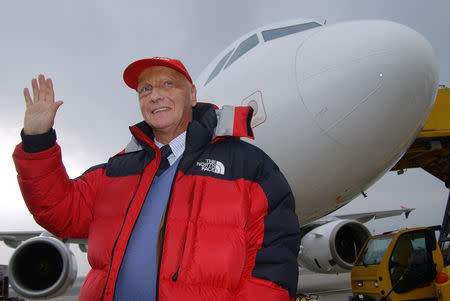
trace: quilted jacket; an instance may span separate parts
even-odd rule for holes
[[[252,112],[249,107],[225,107],[219,110],[209,104],[199,104],[193,108],[193,120],[187,128],[186,148],[176,171],[167,208],[161,222],[157,300],[288,300],[294,296],[297,285],[298,271],[296,259],[299,243],[299,228],[293,196],[288,184],[276,164],[260,149],[239,139],[243,136],[252,137],[250,122]],[[144,121],[130,128],[133,136],[132,142],[121,152],[104,163],[93,167],[77,179],[69,179],[61,160],[61,153],[54,131],[39,136],[23,136],[23,142],[16,147],[13,155],[23,196],[30,211],[39,224],[60,238],[88,238],[88,259],[92,268],[86,277],[79,296],[79,300],[112,300],[117,277],[130,235],[160,161],[160,152],[154,143],[152,130]]]

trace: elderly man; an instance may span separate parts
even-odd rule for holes
[[[52,81],[41,75],[32,81],[33,98],[25,88],[26,111],[21,143],[16,148],[13,156],[18,174],[19,183],[27,206],[37,222],[59,238],[88,238],[88,259],[92,268],[86,278],[79,296],[79,300],[288,300],[295,295],[298,273],[296,259],[299,242],[299,227],[294,208],[294,200],[288,184],[276,165],[264,152],[252,145],[241,141],[239,137],[253,137],[250,125],[252,110],[248,107],[225,107],[220,110],[209,104],[197,104],[195,87],[188,72],[179,60],[158,57],[136,61],[129,65],[124,72],[125,83],[137,92],[144,121],[130,127],[132,139],[126,148],[103,164],[95,166],[74,180],[69,179],[63,165],[53,126],[55,114],[62,101],[55,102]]]

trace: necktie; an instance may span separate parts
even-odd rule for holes
[[[156,176],[160,176],[170,165],[168,160],[167,158],[172,152],[172,151],[169,144],[165,145],[160,148],[161,154],[161,161],[158,169],[156,173]]]

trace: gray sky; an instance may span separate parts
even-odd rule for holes
[[[450,86],[450,20],[448,16],[450,5],[448,0],[393,0],[264,1],[260,0],[242,1],[178,0],[170,1],[120,1],[92,0],[62,1],[50,0],[30,1],[17,0],[0,2],[0,68],[0,105],[0,132],[3,146],[0,150],[1,184],[3,195],[0,201],[1,210],[0,231],[38,229],[24,204],[17,185],[11,154],[19,139],[25,107],[22,91],[39,72],[53,78],[57,99],[65,102],[59,110],[55,123],[59,143],[63,150],[63,159],[70,176],[75,177],[91,166],[103,162],[116,153],[129,141],[128,126],[141,120],[135,93],[122,82],[122,70],[135,59],[156,56],[178,57],[183,61],[194,79],[221,50],[245,33],[265,24],[291,19],[310,18],[322,22],[326,20],[328,24],[357,19],[386,19],[407,25],[422,34],[434,48],[440,70],[440,83]],[[357,198],[343,210],[356,212],[375,210],[398,209],[400,205],[416,208],[408,220],[397,218],[369,224],[370,230],[440,224],[448,193],[441,182],[421,170],[408,170],[404,175],[388,174],[368,190],[368,198]],[[6,264],[12,250],[0,244],[0,263]],[[80,273],[86,273],[88,269],[85,260],[81,260]]]

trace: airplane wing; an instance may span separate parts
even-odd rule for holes
[[[17,248],[22,242],[34,237],[45,235],[47,236],[49,235],[54,236],[44,231],[9,231],[7,232],[0,232],[0,241],[2,241],[9,247],[13,248]],[[73,238],[66,239],[59,239],[64,243],[69,243],[78,244],[81,251],[86,252],[87,250],[87,239]]]
[[[0,240],[4,241],[5,244],[9,247],[13,248],[17,248],[22,242],[31,238],[34,237],[41,235],[44,231],[13,231],[11,232],[0,232]]]
[[[450,188],[450,89],[446,88],[442,88],[438,90],[435,104],[429,117],[422,131],[397,164],[390,170],[397,171],[400,175],[406,168],[422,168],[434,176],[441,180]]]
[[[373,219],[378,219],[390,217],[405,214],[405,217],[408,218],[410,212],[414,210],[416,208],[401,208],[403,209],[394,210],[378,211],[374,212],[360,213],[350,214],[336,215],[335,217],[342,219],[349,219],[356,220],[362,223],[368,222],[369,221]]]
[[[307,224],[301,227],[303,233],[308,232],[315,228],[326,224],[340,219],[345,220],[353,220],[357,221],[361,223],[365,223],[371,220],[384,218],[396,216],[404,214],[407,219],[411,211],[415,210],[415,208],[400,208],[402,209],[389,210],[369,212],[356,213],[335,215],[322,218]]]
[[[406,219],[410,212],[414,210],[414,208],[401,208],[403,209],[369,212],[336,215],[322,218],[302,226],[302,232],[308,232],[313,229],[320,226],[339,219],[348,220],[355,220],[361,223],[367,222],[373,219],[385,218],[405,214]],[[42,231],[12,231],[8,232],[0,232],[0,241],[4,241],[6,245],[12,248],[16,248],[24,241],[36,236],[40,236],[48,232]],[[63,242],[68,243],[78,244],[81,251],[86,252],[87,248],[87,239],[75,238],[69,238],[60,240]]]

